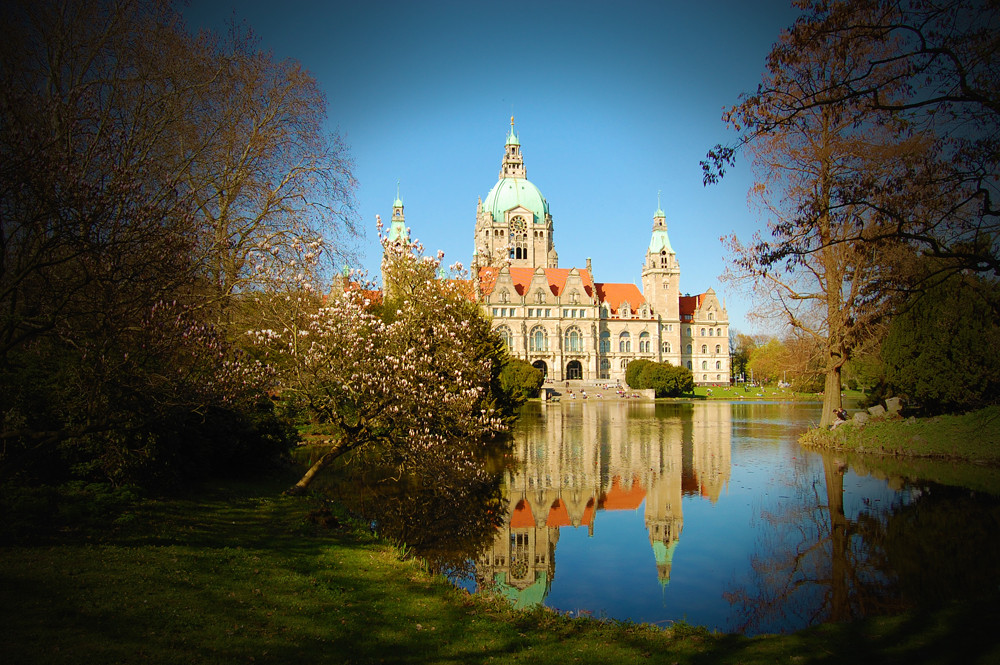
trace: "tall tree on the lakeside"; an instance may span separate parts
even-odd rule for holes
[[[0,386],[0,477],[55,482],[71,477],[122,483],[167,476],[184,477],[264,456],[289,442],[284,432],[252,453],[245,447],[255,427],[273,417],[266,398],[271,372],[237,348],[232,331],[218,328],[213,304],[239,287],[236,278],[220,278],[217,266],[235,265],[229,276],[287,275],[286,292],[303,287],[302,262],[323,249],[319,225],[350,209],[350,162],[337,143],[326,143],[321,132],[324,102],[313,79],[298,67],[255,52],[247,40],[226,45],[207,33],[189,34],[171,0],[12,0],[0,4],[0,22],[8,29],[0,43]],[[224,207],[225,229],[212,213]]]
[[[904,241],[917,252],[938,259],[936,273],[913,268],[914,262],[905,257],[878,257],[883,264],[895,260],[893,289],[920,290],[941,282],[956,271],[969,270],[997,277],[1000,273],[1000,117],[1000,0],[797,0],[802,15],[775,46],[768,58],[768,70],[795,69],[820,56],[833,45],[858,60],[847,75],[830,79],[824,88],[785,96],[759,124],[744,126],[735,144],[715,147],[702,164],[706,185],[719,180],[741,150],[822,106],[832,108],[862,124],[888,117],[930,137],[932,142],[920,163],[911,170],[855,191],[855,203],[873,207],[888,221],[873,239],[888,237]],[[751,99],[769,105],[773,92],[765,82]]]
[[[839,81],[857,76],[871,58],[881,58],[885,48],[856,51],[831,34],[812,50],[792,58],[781,58],[790,36],[785,34],[768,59],[768,69],[756,94],[743,96],[741,103],[724,114],[724,120],[747,137],[744,145],[751,159],[757,182],[751,193],[769,220],[770,239],[757,235],[747,243],[733,236],[724,239],[733,257],[727,279],[750,284],[755,293],[760,316],[777,316],[801,334],[811,337],[823,351],[824,405],[820,426],[830,424],[835,410],[841,407],[841,371],[865,326],[879,315],[882,300],[875,286],[882,277],[880,255],[894,249],[897,243],[883,234],[887,221],[877,208],[859,200],[859,191],[867,194],[881,182],[902,177],[915,160],[923,155],[927,145],[920,135],[912,136],[889,115],[858,123],[852,108],[823,104],[798,109],[802,98],[822,99]],[[896,192],[885,192],[885,197],[899,196]]]

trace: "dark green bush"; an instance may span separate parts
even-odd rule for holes
[[[514,399],[519,404],[530,398],[538,396],[538,392],[544,381],[542,373],[526,361],[511,357],[504,366],[500,374],[500,382],[502,389]]]
[[[626,369],[626,374],[625,379],[628,386],[634,389],[643,389],[648,386],[639,385],[640,380],[640,376],[649,366],[656,364],[652,361],[639,359],[641,360],[635,360],[629,363]]]

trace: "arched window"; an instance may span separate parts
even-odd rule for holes
[[[687,367],[690,371],[692,368],[692,363],[691,361],[687,361]]]
[[[610,309],[607,303],[603,303],[600,309],[600,318],[604,319],[609,318],[610,314]]]
[[[705,336],[706,334],[706,330],[705,328],[701,328],[700,331],[701,336]]]
[[[691,337],[692,335],[692,328],[690,327],[688,327],[686,331],[687,335],[687,336]]]
[[[721,370],[722,366],[722,365],[721,361],[716,361],[716,367],[714,367],[718,370]]]
[[[567,329],[564,335],[564,350],[571,352],[579,352],[583,350],[583,343],[582,334],[579,329],[574,326]]]
[[[671,353],[671,347],[670,343],[665,341],[661,343],[661,352],[664,353]]]
[[[707,370],[708,369],[707,365],[707,361],[702,361],[701,365],[703,370]]]
[[[600,334],[600,344],[599,348],[600,352],[605,353],[609,353],[611,348],[610,335],[610,331],[602,331]]]
[[[661,250],[660,257],[660,267],[663,268],[669,267],[668,258],[665,249]]]
[[[686,352],[687,354],[691,354],[692,352],[692,345],[688,344],[686,347]]]
[[[622,360],[620,365],[623,372],[627,370],[627,365],[628,367],[629,361],[627,360]]]
[[[708,316],[709,320],[710,320],[714,321],[714,312],[709,312]]]
[[[723,333],[721,328],[718,328],[717,331],[717,336],[719,336],[721,337]]]
[[[606,359],[602,359],[600,362],[600,367],[599,378],[604,379],[610,379],[610,360]]]
[[[619,337],[619,352],[631,352],[631,342],[630,335],[628,331],[623,331]]]
[[[630,305],[627,301],[623,301],[619,307],[619,317],[625,319],[630,318],[631,310]]]
[[[511,330],[506,326],[501,326],[497,328],[497,331],[507,347],[508,351],[513,349],[513,336]]]
[[[543,352],[548,350],[547,335],[545,329],[541,326],[536,326],[531,331],[529,338],[529,351]]]
[[[650,336],[648,332],[642,332],[639,337],[639,351],[642,353],[649,353],[651,350],[651,343]]]
[[[703,344],[701,347],[701,353],[704,354],[708,352],[708,346]]]
[[[715,346],[715,353],[717,354],[721,353],[721,345],[716,344],[718,345]]]
[[[714,329],[710,328],[708,330],[708,334],[709,336],[713,336],[714,334]]]

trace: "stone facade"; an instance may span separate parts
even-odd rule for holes
[[[658,208],[654,213],[650,243],[643,258],[641,289],[632,283],[595,282],[590,258],[584,268],[560,268],[554,241],[554,225],[546,199],[529,180],[512,118],[497,183],[477,205],[472,272],[475,295],[514,355],[540,368],[548,380],[559,382],[576,380],[625,384],[625,371],[630,361],[644,359],[689,367],[698,385],[728,385],[730,381],[729,328],[726,310],[712,289],[694,296],[680,294],[680,265],[668,237],[665,212]],[[396,196],[390,233],[405,233],[402,201]]]

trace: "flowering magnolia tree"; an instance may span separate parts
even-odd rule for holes
[[[438,278],[442,258],[423,256],[419,244],[384,241],[384,294],[363,288],[356,282],[339,282],[326,304],[296,327],[254,331],[250,334],[272,354],[281,356],[285,397],[303,407],[337,433],[329,447],[291,491],[303,492],[316,474],[345,452],[362,448],[388,454],[400,468],[434,464],[435,457],[462,455],[462,447],[455,444],[503,433],[512,408],[499,386],[499,374],[506,357],[503,344],[469,296],[468,280]]]

